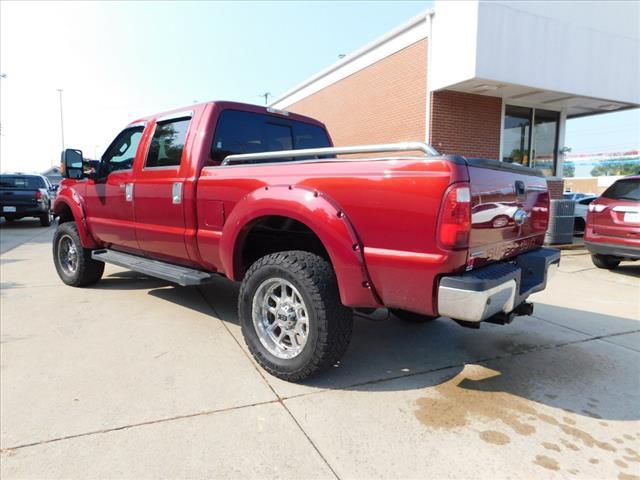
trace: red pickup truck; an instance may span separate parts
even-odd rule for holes
[[[63,151],[64,178],[53,209],[60,221],[53,245],[53,259],[61,280],[71,286],[87,286],[101,279],[105,261],[183,285],[199,285],[221,274],[241,284],[237,311],[246,343],[259,364],[275,376],[295,382],[336,363],[347,349],[352,331],[352,309],[366,311],[386,307],[399,318],[416,322],[446,316],[465,326],[478,327],[482,321],[506,324],[515,316],[532,313],[527,296],[546,287],[548,271],[559,264],[559,251],[542,247],[548,220],[549,198],[545,179],[534,169],[494,161],[441,155],[422,142],[334,148],[323,124],[311,118],[267,108],[229,102],[211,102],[137,120],[126,127],[109,146],[98,165],[87,165],[78,149]]]

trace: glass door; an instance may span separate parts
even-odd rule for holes
[[[535,109],[532,156],[532,167],[542,171],[547,176],[554,176],[558,145],[558,132],[560,117],[560,113],[541,109]]]
[[[507,105],[505,108],[505,112],[503,132],[503,156],[502,161],[510,163],[518,163],[529,167],[531,132],[531,127],[533,110],[530,108]]]
[[[558,150],[558,136],[560,117],[559,112],[520,106],[506,105],[505,110],[502,138],[502,162],[516,163],[541,170],[547,176],[554,176]]]

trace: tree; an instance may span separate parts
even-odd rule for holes
[[[574,177],[575,175],[575,166],[573,163],[569,162],[565,162],[562,167],[562,173],[563,177]]]
[[[601,164],[594,167],[591,171],[591,176],[601,176],[624,175],[638,174],[640,171],[640,164],[635,161],[620,161],[616,162],[610,162]]]

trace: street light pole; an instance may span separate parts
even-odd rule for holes
[[[65,147],[64,135],[63,116],[63,109],[62,96],[63,90],[61,89],[56,89],[59,93],[59,101],[60,113],[61,131],[61,135],[62,151],[64,151]]]

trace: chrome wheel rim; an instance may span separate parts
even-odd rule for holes
[[[282,359],[290,359],[299,355],[303,350],[307,340],[309,331],[309,319],[308,310],[300,292],[288,281],[281,278],[270,278],[262,283],[257,289],[253,297],[252,314],[253,324],[258,337],[263,346],[273,355]]]
[[[72,238],[68,235],[65,235],[60,238],[58,246],[58,257],[59,263],[62,269],[66,274],[71,275],[76,272],[78,264],[78,252]]]

